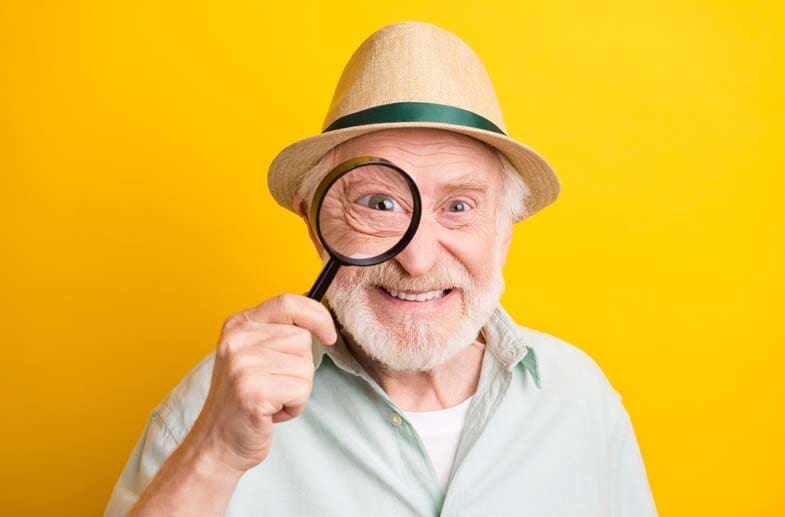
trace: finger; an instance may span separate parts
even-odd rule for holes
[[[286,414],[287,420],[298,416],[304,411],[312,390],[312,384],[303,382],[302,380],[290,378],[286,379],[284,377],[276,376],[278,381],[286,383],[286,396],[283,400],[283,405],[278,413]]]
[[[238,357],[234,358],[230,367],[230,375],[236,377],[247,375],[285,376],[302,379],[310,383],[313,377],[314,365],[311,357],[306,358],[268,349],[250,350]]]
[[[308,401],[312,387],[312,383],[303,379],[286,375],[268,374],[264,372],[257,372],[254,377],[259,381],[257,397],[262,396],[267,403],[274,409],[273,415],[282,411],[291,417],[298,416],[304,409]]]
[[[298,413],[296,414],[290,413],[290,408],[285,407],[272,416],[272,423],[280,423],[285,422],[294,418],[300,414]]]
[[[229,348],[236,354],[253,353],[253,350],[259,350],[270,349],[304,358],[312,358],[312,335],[310,331],[297,326],[285,324],[265,324],[254,322],[248,322],[243,326],[225,334],[222,338],[222,344],[225,348]]]
[[[241,313],[242,317],[248,320],[263,323],[275,323],[292,324],[306,329],[315,334],[323,344],[334,344],[337,339],[337,332],[331,315],[325,306],[318,302],[304,296],[286,293],[271,299]]]

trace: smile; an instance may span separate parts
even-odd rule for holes
[[[421,292],[410,292],[400,291],[382,286],[378,286],[392,297],[405,301],[422,302],[439,299],[450,293],[452,289],[444,289]]]

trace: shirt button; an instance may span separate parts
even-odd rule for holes
[[[400,426],[402,422],[402,419],[400,415],[394,412],[390,414],[389,418],[392,425],[396,427]]]

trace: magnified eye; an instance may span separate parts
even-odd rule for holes
[[[399,212],[403,210],[398,203],[390,196],[382,194],[371,194],[362,197],[357,200],[356,203],[374,210]]]
[[[470,210],[472,208],[464,201],[456,200],[449,203],[448,208],[449,212],[465,212]]]

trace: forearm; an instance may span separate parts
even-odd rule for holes
[[[134,517],[167,515],[224,515],[242,473],[212,461],[202,448],[187,437],[183,442],[164,462],[154,478],[141,494],[128,515]]]

